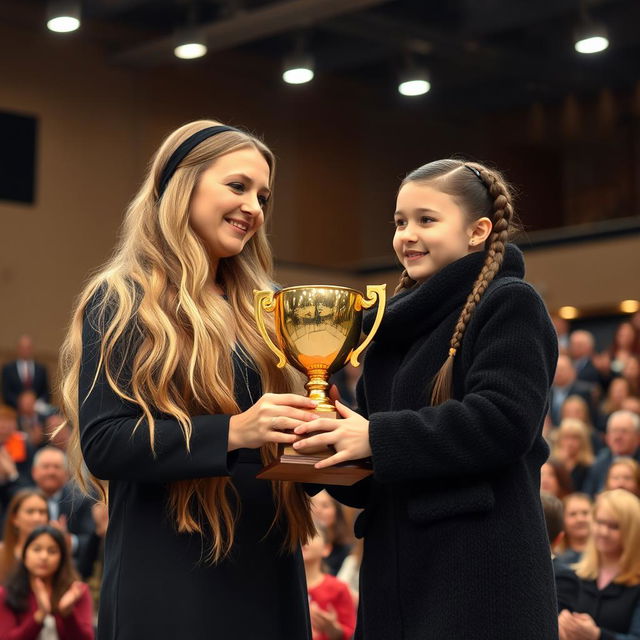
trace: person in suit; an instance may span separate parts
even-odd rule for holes
[[[596,386],[598,394],[601,394],[603,388],[608,381],[603,379],[600,373],[593,363],[593,358],[595,354],[595,339],[591,332],[584,330],[574,330],[569,337],[569,354],[573,362],[576,373],[576,379]]]
[[[273,288],[271,252],[264,227],[274,180],[274,157],[269,148],[249,133],[211,121],[196,121],[178,128],[162,143],[127,214],[121,239],[113,257],[90,281],[80,296],[62,352],[64,412],[74,431],[68,448],[78,478],[82,479],[82,462],[100,480],[108,481],[109,525],[106,534],[98,630],[98,640],[176,639],[205,640],[212,638],[277,640],[310,638],[309,610],[300,544],[314,533],[308,497],[302,484],[256,479],[264,461],[275,460],[275,444],[296,441],[290,430],[313,417],[314,402],[294,392],[300,380],[292,369],[279,369],[259,332],[253,312],[253,290]],[[273,319],[266,319],[273,339]]]
[[[320,418],[293,431],[300,435],[323,430],[293,445],[300,451],[322,444],[335,446],[336,454],[316,464],[317,468],[372,456],[373,476],[350,487],[328,489],[340,501],[364,510],[355,523],[356,534],[364,539],[357,639],[418,638],[428,640],[447,638],[557,640],[557,607],[549,547],[539,496],[540,468],[550,452],[541,432],[558,352],[557,336],[541,298],[524,279],[524,258],[519,249],[506,241],[514,223],[511,191],[500,174],[478,163],[443,159],[428,164],[409,174],[400,187],[396,205],[393,247],[405,269],[395,296],[391,299],[367,355],[358,389],[358,413],[337,402],[342,420]],[[366,316],[365,331],[370,330],[374,318]]]
[[[2,369],[2,393],[5,403],[17,409],[18,398],[22,392],[29,390],[34,392],[39,400],[45,403],[49,403],[50,395],[48,377],[46,369],[43,365],[34,360],[32,339],[28,335],[24,335],[19,338],[17,349],[17,359],[4,365]]]
[[[33,460],[32,473],[33,480],[38,489],[47,497],[49,511],[52,522],[64,530],[68,535],[74,560],[76,561],[83,555],[94,528],[93,518],[91,514],[91,499],[83,495],[74,483],[70,481],[65,453],[56,447],[48,446],[36,452]]]
[[[611,414],[607,422],[605,439],[607,446],[599,452],[594,463],[591,467],[583,484],[582,490],[593,497],[604,488],[608,471],[615,458],[620,457],[631,457],[640,463],[640,416],[631,411],[620,410]]]

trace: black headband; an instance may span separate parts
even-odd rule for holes
[[[469,165],[466,165],[465,163],[464,167],[468,169],[474,173],[480,181],[484,184],[484,180],[483,180],[479,171],[479,170]]]
[[[159,186],[159,198],[161,198],[171,178],[180,164],[192,149],[208,138],[223,132],[230,131],[239,131],[238,129],[223,125],[215,125],[201,130],[193,134],[180,144],[178,148],[171,155],[161,174]]]

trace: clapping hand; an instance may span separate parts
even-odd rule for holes
[[[41,624],[46,616],[51,613],[51,599],[44,581],[38,577],[31,578],[31,588],[36,599],[37,609],[34,615],[37,622]]]
[[[338,621],[337,611],[329,604],[329,610],[322,610],[315,602],[311,602],[309,608],[312,628],[317,631],[326,635],[330,638],[342,639],[343,634],[343,630]]]
[[[79,581],[74,581],[66,592],[61,597],[58,604],[58,609],[61,615],[65,617],[69,615],[78,601],[82,597],[84,590],[83,583]]]
[[[600,637],[600,630],[591,616],[584,613],[572,613],[567,610],[563,610],[560,614],[558,620],[559,624],[560,640],[598,640]]]

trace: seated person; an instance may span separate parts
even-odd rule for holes
[[[600,493],[595,502],[593,532],[582,558],[575,570],[581,584],[581,588],[575,612],[562,611],[559,617],[560,640],[636,640],[640,638],[640,500],[628,491],[620,489]]]
[[[353,545],[353,537],[346,518],[344,506],[323,490],[318,493],[311,498],[312,511],[314,519],[326,529],[331,549],[330,555],[325,560],[325,565],[330,574],[336,576],[340,570],[344,561],[349,554]]]
[[[594,461],[594,456],[587,425],[579,420],[567,418],[562,420],[556,432],[555,443],[552,456],[562,463],[565,469],[570,473],[574,490],[580,491],[589,470]]]
[[[637,496],[640,494],[640,466],[637,461],[629,457],[619,457],[614,459],[608,471],[605,488],[609,490],[620,488],[625,489]]]
[[[326,530],[322,525],[318,524],[316,534],[313,539],[303,546],[302,550],[309,597],[309,603],[313,640],[350,640],[354,633],[356,622],[356,615],[355,606],[347,584],[323,571],[323,561],[329,554],[331,549]]]
[[[565,610],[573,611],[577,602],[580,587],[577,577],[571,568],[559,561],[552,551],[552,559],[558,605],[558,612]],[[558,544],[564,535],[563,526],[563,506],[561,501],[551,494],[541,491],[541,499],[551,550]]]
[[[587,545],[591,530],[593,501],[589,495],[582,493],[574,493],[566,496],[563,501],[564,509],[564,538],[555,546],[555,551],[562,563],[569,565],[578,562]]]

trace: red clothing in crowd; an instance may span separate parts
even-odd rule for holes
[[[37,610],[37,604],[35,596],[32,592],[29,597],[27,611],[16,613],[5,604],[6,592],[5,587],[0,587],[0,639],[5,640],[37,640],[38,636],[44,626],[35,621],[34,614]],[[59,640],[94,640],[94,635],[91,596],[88,588],[85,583],[82,595],[68,615],[64,617],[57,613],[53,614],[55,619]]]
[[[315,602],[322,610],[329,611],[331,606],[337,614],[338,621],[343,629],[343,640],[350,640],[354,634],[356,623],[356,614],[354,602],[347,584],[331,575],[326,574],[322,582],[316,586],[308,589],[310,602]],[[323,633],[319,633],[314,631],[313,640],[328,640],[328,636]]]

